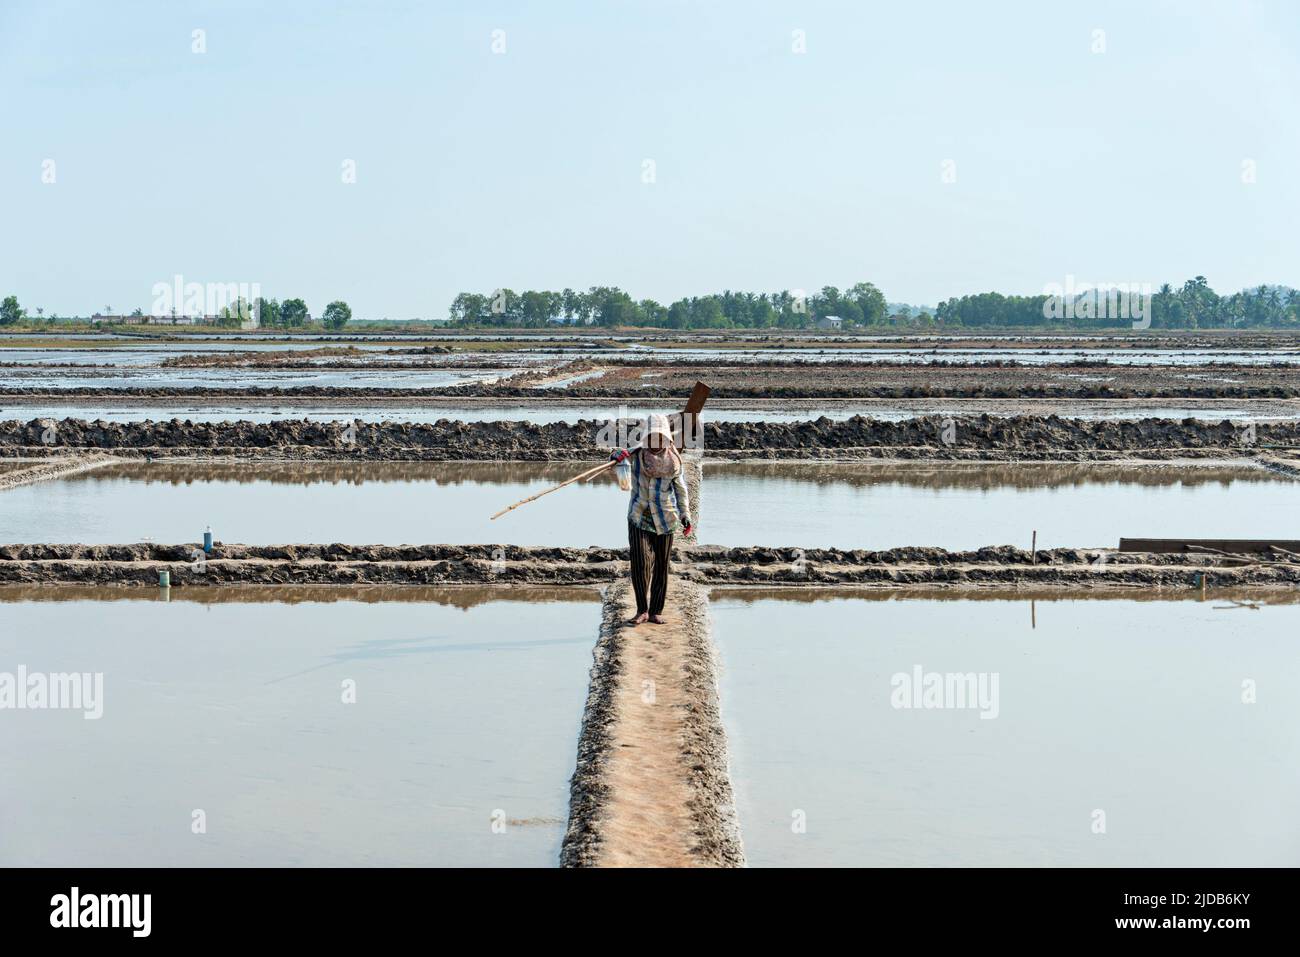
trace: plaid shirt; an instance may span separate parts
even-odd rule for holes
[[[646,474],[641,466],[640,450],[635,450],[628,459],[631,470],[632,485],[628,519],[632,525],[660,534],[672,534],[680,531],[689,520],[690,511],[689,494],[680,470],[670,478],[653,478]]]

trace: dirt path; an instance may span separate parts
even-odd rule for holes
[[[563,866],[646,867],[742,866],[744,862],[728,773],[725,738],[720,719],[706,596],[694,585],[676,579],[671,583],[665,625],[625,626],[635,610],[630,588],[624,579],[607,590],[601,634],[594,655],[591,685],[571,790],[570,818],[561,857]]]

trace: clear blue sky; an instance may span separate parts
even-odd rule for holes
[[[1176,282],[1201,272],[1222,292],[1264,282],[1300,285],[1300,4],[1292,2],[722,2],[247,2],[3,0],[0,4],[0,292],[60,314],[150,306],[152,285],[181,272],[189,282],[260,282],[265,295],[303,297],[317,314],[331,298],[348,299],[357,318],[443,318],[456,291],[614,285],[662,301],[729,288],[766,291],[874,281],[891,301],[925,303],[980,290],[1035,293],[1068,275],[1099,282]],[[207,53],[191,53],[193,29],[206,30]],[[341,183],[342,162],[356,161],[357,183]],[[792,53],[792,30],[805,30],[807,53]],[[1255,161],[1257,182],[1242,183],[1242,161]],[[54,160],[56,183],[41,183],[44,160]],[[643,160],[655,161],[656,183],[643,183]],[[943,161],[955,161],[956,183],[942,182]],[[492,52],[493,30],[505,31],[505,53]],[[1093,53],[1094,30],[1105,30],[1105,53]]]

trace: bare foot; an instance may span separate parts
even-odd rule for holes
[[[649,616],[650,622],[654,624],[665,624],[665,619],[660,615],[657,614]]]
[[[646,622],[650,617],[646,611],[638,614],[627,623],[631,626],[635,626]]]

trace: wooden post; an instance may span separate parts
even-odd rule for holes
[[[1031,556],[1031,565],[1036,565],[1036,554],[1037,550],[1036,545],[1037,532],[1035,528],[1032,535]]]

